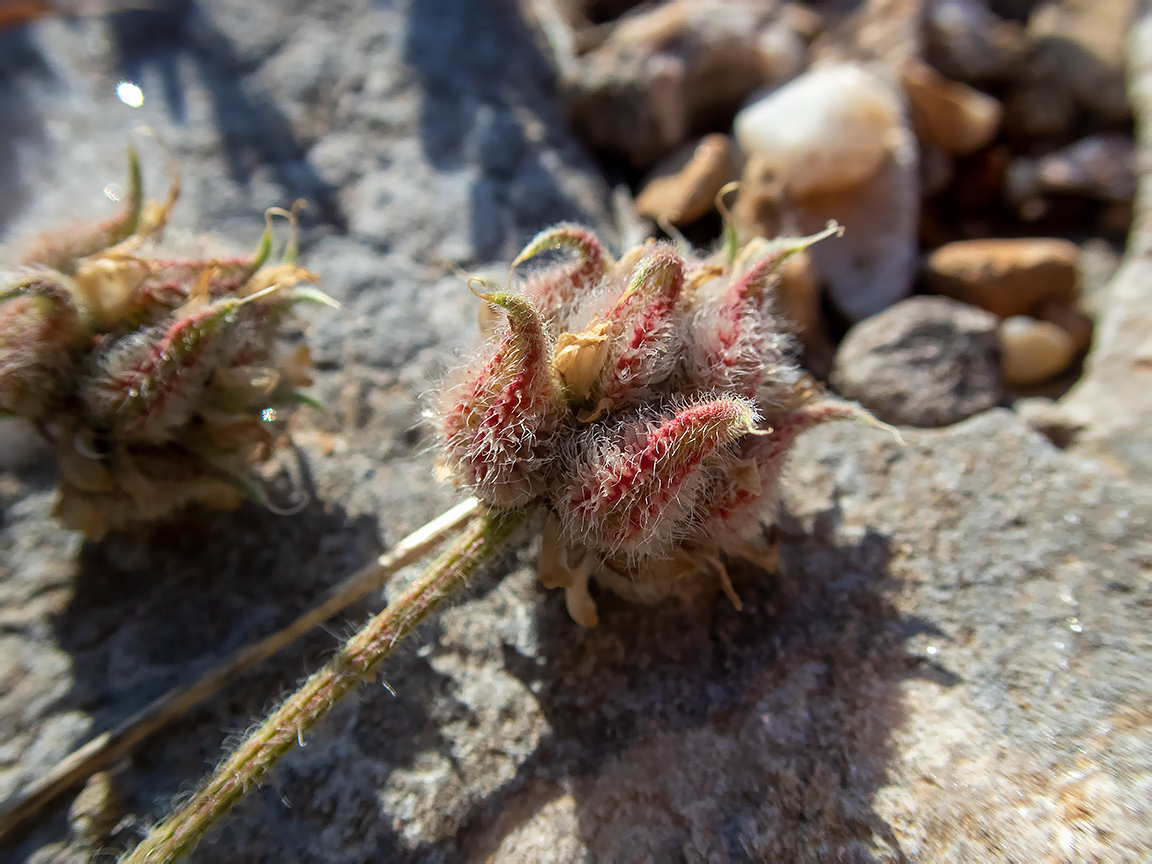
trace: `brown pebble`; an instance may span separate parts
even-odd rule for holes
[[[996,99],[966,85],[948,80],[923,63],[914,62],[905,65],[901,72],[901,80],[909,101],[911,118],[918,137],[922,141],[959,155],[968,155],[990,143],[998,130],[1002,114],[1002,107]]]
[[[938,248],[928,258],[925,275],[928,286],[935,292],[985,309],[1002,317],[1035,314],[1039,306],[1046,302],[1072,304],[1076,301],[1077,246],[1065,240],[1036,238],[1032,239],[989,239],[954,241]]]
[[[780,279],[777,291],[777,312],[788,320],[796,330],[800,340],[806,347],[822,333],[819,327],[819,299],[818,286],[811,257],[807,251],[801,251],[792,255],[782,263],[778,271]]]
[[[663,219],[676,226],[688,224],[702,217],[712,209],[716,195],[724,185],[739,177],[739,153],[732,139],[722,134],[710,134],[695,144],[683,149],[659,166],[645,183],[636,200],[636,210],[639,215],[659,222]]]
[[[803,348],[805,366],[818,377],[827,378],[831,371],[836,347],[830,338],[821,312],[819,288],[814,262],[809,252],[804,250],[789,257],[780,267],[777,311],[793,325],[798,340]]]

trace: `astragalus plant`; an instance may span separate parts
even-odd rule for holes
[[[190,850],[209,827],[274,767],[346,693],[374,674],[375,666],[437,606],[526,525],[544,526],[538,570],[545,585],[565,588],[570,615],[582,626],[598,623],[590,579],[641,603],[659,600],[690,576],[713,578],[739,607],[724,564],[725,556],[745,557],[773,569],[776,555],[765,529],[775,520],[781,476],[794,440],[806,429],[835,419],[872,419],[852,404],[823,399],[796,363],[789,326],[773,312],[779,265],[791,254],[831,233],[726,246],[712,257],[701,257],[663,243],[646,243],[614,259],[591,231],[564,224],[538,234],[513,265],[551,255],[505,289],[480,283],[480,318],[488,336],[475,356],[444,383],[432,412],[440,447],[439,474],[479,499],[478,517],[433,564],[246,737],[185,804],[153,830],[127,862],[170,862]]]

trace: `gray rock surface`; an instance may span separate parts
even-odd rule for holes
[[[838,393],[865,406],[881,420],[893,424],[932,428],[950,425],[992,408],[1004,397],[999,379],[1000,351],[996,333],[998,320],[992,313],[942,297],[912,297],[853,326],[837,349],[830,381]]]
[[[603,597],[599,628],[582,631],[533,579],[533,541],[525,537],[463,603],[441,614],[383,670],[386,681],[349,699],[192,857],[198,862],[539,861],[1139,861],[1152,855],[1151,646],[1152,407],[1133,309],[1152,309],[1143,238],[1102,306],[1101,343],[1079,395],[1088,427],[1065,452],[1000,409],[940,431],[911,431],[904,447],[879,430],[838,424],[803,438],[784,499],[782,572],[734,571],[742,614],[714,590],[646,608]],[[544,222],[577,216],[599,225],[605,192],[561,123],[547,73],[510,4],[348,0],[323,7],[213,0],[188,7],[187,18],[44,24],[3,36],[0,153],[0,229],[17,236],[98,203],[99,186],[119,180],[125,130],[141,116],[163,133],[187,177],[181,227],[254,242],[263,208],[305,194],[317,201],[306,234],[306,259],[347,309],[312,321],[329,415],[304,419],[297,429],[315,501],[300,515],[194,513],[145,534],[85,543],[50,522],[51,469],[0,473],[0,795],[14,792],[76,746],[233,649],[291,619],[319,592],[450,503],[451,492],[434,484],[416,396],[474,330],[475,305],[441,259],[472,265],[503,257]],[[102,846],[111,858],[185,793],[230,740],[359,623],[380,599],[351,610],[140,748],[112,777],[123,817]],[[67,797],[1,855],[9,861],[85,861],[99,841],[69,833]],[[147,101],[134,113],[111,96],[122,73],[142,82]]]

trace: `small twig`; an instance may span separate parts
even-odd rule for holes
[[[487,511],[443,553],[413,585],[352,637],[329,663],[313,675],[237,747],[188,803],[156,827],[122,864],[166,864],[189,852],[211,827],[249,790],[260,784],[275,765],[354,687],[371,676],[375,666],[440,602],[469,578],[485,561],[492,557],[527,519],[531,511]]]
[[[62,793],[86,780],[100,769],[130,753],[134,747],[303,635],[379,587],[390,575],[427,554],[448,536],[465,526],[478,512],[479,504],[475,498],[469,498],[403,539],[395,547],[330,590],[318,605],[281,630],[232,654],[193,683],[175,688],[119,724],[76,750],[18,796],[0,806],[0,837],[6,836]]]

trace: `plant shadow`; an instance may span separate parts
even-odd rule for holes
[[[561,186],[541,157],[544,147],[554,148],[567,165],[589,162],[579,146],[568,135],[545,141],[531,137],[564,127],[554,71],[537,46],[533,34],[515,4],[497,0],[422,0],[410,9],[404,57],[421,82],[420,136],[427,159],[440,171],[476,168],[471,191],[471,243],[477,260],[495,260],[511,252],[503,247],[509,236],[521,242],[547,224],[583,216],[580,205]]]
[[[44,57],[31,39],[27,28],[20,28],[0,33],[0,117],[5,118],[0,125],[0,234],[28,202],[28,190],[19,175],[20,159],[19,146],[20,142],[41,143],[45,134],[43,122],[34,105],[34,99],[28,88],[30,79],[49,80],[53,75]]]
[[[234,652],[277,631],[313,606],[319,596],[379,553],[376,521],[319,501],[313,494],[302,511],[284,517],[252,503],[226,513],[190,507],[169,521],[134,532],[116,532],[81,546],[70,601],[52,621],[53,642],[70,657],[72,688],[51,707],[54,714],[81,713],[90,719],[89,739],[113,728],[174,687],[191,683]],[[157,818],[174,796],[213,763],[228,738],[264,714],[290,684],[321,664],[343,634],[318,627],[150,738],[115,768],[118,812]],[[74,795],[65,795],[16,841],[15,853],[30,853],[68,836],[66,809]],[[129,815],[109,839],[108,860],[140,839],[143,822]],[[329,623],[339,628],[366,615],[367,601],[360,601]]]
[[[476,808],[455,840],[467,860],[530,860],[532,850],[560,841],[555,824],[569,824],[586,856],[597,861],[879,860],[871,850],[886,849],[884,860],[906,860],[892,830],[872,808],[872,797],[884,785],[891,752],[890,734],[903,720],[900,682],[912,677],[928,678],[948,688],[961,680],[947,669],[908,654],[904,643],[915,634],[936,632],[930,623],[901,615],[888,597],[897,588],[888,572],[888,538],[868,531],[850,543],[837,540],[838,511],[831,510],[803,521],[785,517],[780,573],[771,577],[752,565],[733,567],[732,576],[745,608],[738,613],[718,591],[644,608],[601,595],[599,627],[576,633],[556,592],[539,606],[540,651],[530,658],[506,647],[506,667],[535,692],[552,731],[513,778]]]
[[[168,0],[155,8],[117,11],[108,16],[109,28],[117,49],[119,72],[128,81],[142,81],[147,73],[156,74],[169,116],[176,125],[187,121],[186,68],[191,65],[210,100],[214,126],[221,138],[223,153],[232,181],[245,185],[260,166],[267,166],[274,181],[284,189],[288,199],[303,197],[312,204],[302,215],[305,224],[328,224],[345,231],[345,221],[337,202],[336,191],[322,179],[306,159],[305,147],[298,140],[291,122],[268,94],[256,85],[232,44],[194,0]]]

